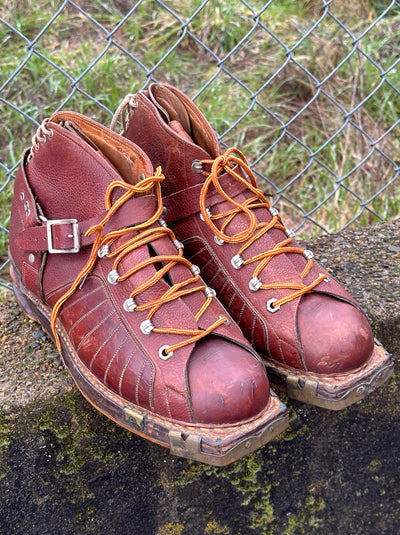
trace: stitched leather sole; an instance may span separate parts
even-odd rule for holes
[[[125,400],[105,386],[81,361],[69,341],[67,334],[59,320],[56,327],[62,344],[62,360],[72,376],[77,386],[86,399],[101,412],[120,425],[138,435],[170,449],[171,454],[217,466],[224,466],[258,449],[284,431],[289,426],[288,411],[272,391],[268,405],[256,418],[234,425],[212,426],[189,425],[175,420],[164,418]],[[16,268],[12,266],[11,273],[15,295],[20,306],[29,318],[39,323],[53,340],[53,336],[50,326],[51,309],[46,306],[21,284]]]
[[[390,356],[378,341],[375,341],[374,351],[368,362],[360,368],[348,373],[321,377],[316,374],[289,369],[277,363],[269,361],[266,357],[262,355],[267,371],[268,377],[272,385],[281,390],[285,390],[289,398],[328,409],[340,410],[362,399],[389,380],[393,372],[393,361]]]

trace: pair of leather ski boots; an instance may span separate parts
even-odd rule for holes
[[[146,91],[125,97],[112,122],[122,119],[122,135],[70,110],[58,112],[42,123],[23,157],[16,179],[10,226],[11,272],[17,301],[29,317],[39,322],[55,341],[66,365],[84,396],[99,410],[128,429],[168,448],[174,454],[216,465],[226,465],[270,441],[288,426],[288,410],[270,389],[269,380],[293,399],[338,410],[364,397],[391,376],[392,360],[374,340],[367,318],[346,291],[314,260],[312,252],[299,246],[257,184],[242,152],[233,148],[221,154],[214,131],[194,103],[174,87],[164,84],[151,84]]]

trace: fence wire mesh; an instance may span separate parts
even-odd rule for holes
[[[400,85],[400,1],[357,2],[350,5],[342,0],[310,0],[306,2],[242,0],[225,1],[199,0],[183,1],[140,0],[134,4],[126,0],[74,2],[41,2],[5,0],[0,7],[0,105],[3,124],[0,135],[0,285],[8,287],[7,263],[7,238],[13,179],[19,164],[19,156],[43,118],[62,108],[75,109],[107,124],[124,94],[144,89],[151,81],[167,81],[187,92],[209,118],[223,146],[235,145],[245,152],[262,188],[271,193],[287,224],[309,236],[341,230],[349,226],[394,218],[400,213],[399,149]]]

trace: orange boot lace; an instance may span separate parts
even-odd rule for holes
[[[273,257],[283,254],[290,253],[300,254],[306,258],[307,262],[300,276],[303,280],[310,271],[313,265],[313,253],[308,250],[304,250],[296,245],[290,245],[294,240],[294,233],[286,230],[276,209],[272,208],[266,197],[258,187],[254,176],[244,155],[235,148],[230,148],[222,155],[213,160],[200,160],[202,165],[206,164],[211,165],[211,172],[202,171],[206,178],[200,194],[200,206],[203,219],[220,242],[224,242],[242,244],[237,253],[231,260],[233,266],[238,269],[243,265],[257,263],[252,278],[249,282],[249,286],[252,291],[256,291],[260,289],[288,289],[294,291],[288,295],[279,299],[271,298],[267,304],[267,309],[271,312],[275,312],[284,304],[304,294],[309,292],[324,280],[329,281],[327,274],[320,274],[314,281],[307,285],[299,283],[277,283],[263,284],[259,277]],[[272,228],[278,229],[286,233],[288,238],[276,244],[273,248],[245,260],[241,256],[244,251]],[[224,190],[219,181],[220,176],[227,173],[244,185],[255,195],[243,202],[238,202],[231,198]],[[234,206],[231,210],[212,215],[206,205],[206,197],[211,185],[227,201]],[[231,221],[240,213],[245,213],[248,219],[248,226],[233,236],[226,234],[225,230]],[[252,209],[264,207],[270,211],[272,218],[270,222],[258,222]],[[236,171],[235,167],[242,169],[249,180],[247,180]],[[218,220],[224,220],[220,229],[213,223]]]
[[[156,169],[155,175],[144,179],[134,185],[121,181],[115,181],[109,184],[105,196],[106,215],[101,221],[86,232],[87,237],[95,233],[95,238],[88,261],[76,278],[68,291],[58,300],[53,309],[51,319],[51,327],[59,350],[61,351],[61,344],[59,336],[56,330],[56,323],[61,307],[84,281],[85,277],[91,272],[100,255],[115,259],[109,277],[109,282],[115,284],[128,279],[131,275],[152,264],[157,265],[164,265],[147,281],[134,289],[124,303],[125,311],[141,311],[148,310],[147,318],[141,325],[142,332],[146,334],[152,331],[156,333],[167,333],[181,335],[187,338],[178,343],[160,348],[160,358],[167,360],[172,357],[174,351],[193,343],[204,337],[228,320],[224,317],[219,317],[208,329],[185,329],[154,326],[151,321],[152,317],[163,304],[195,292],[204,292],[206,298],[204,303],[195,315],[196,322],[200,319],[210,304],[216,292],[203,284],[196,286],[192,285],[200,280],[199,269],[184,258],[181,246],[170,229],[165,226],[153,226],[156,221],[160,219],[163,208],[160,183],[165,179],[160,167]],[[152,191],[156,192],[157,204],[157,209],[154,215],[144,223],[103,234],[104,226],[118,209],[129,199],[133,196]],[[118,274],[118,266],[122,259],[130,252],[164,236],[168,236],[173,240],[178,249],[177,254],[153,256],[139,263],[122,274]],[[193,276],[182,282],[173,285],[159,298],[140,305],[135,303],[135,296],[149,288],[162,278],[177,263],[183,264],[192,271]],[[123,235],[134,232],[136,234],[110,253],[110,245]],[[126,192],[112,204],[111,199],[112,192],[117,188],[122,188]]]

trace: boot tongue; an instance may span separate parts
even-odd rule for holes
[[[219,156],[219,146],[217,138],[213,129],[199,109],[189,98],[177,89],[166,84],[151,84],[147,93],[148,97],[158,109],[160,114],[172,129],[184,140],[198,145],[202,148],[213,158]]]

